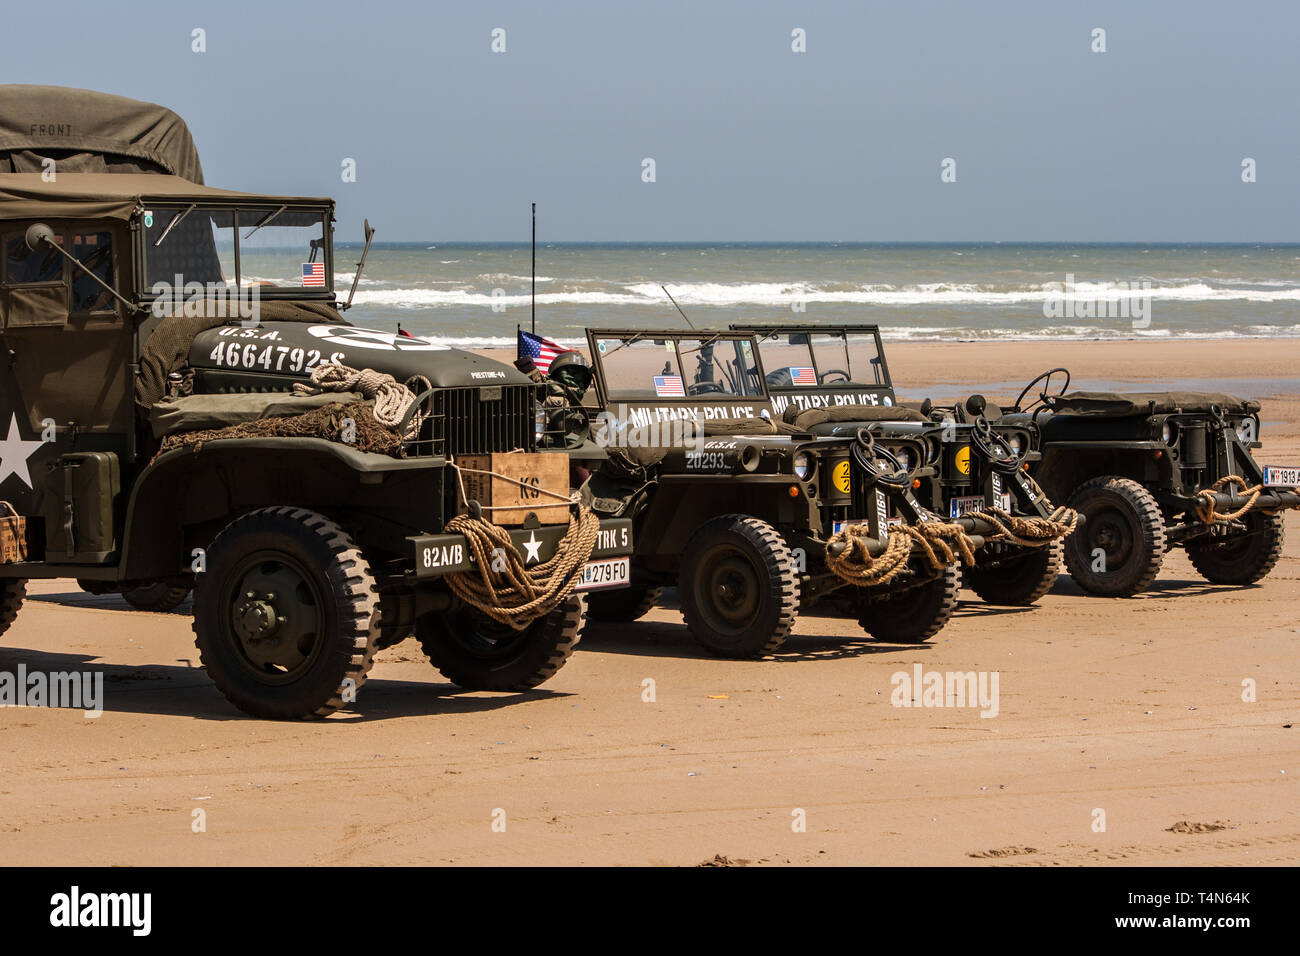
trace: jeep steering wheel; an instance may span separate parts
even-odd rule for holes
[[[1061,397],[1069,387],[1071,378],[1069,370],[1063,367],[1055,367],[1040,374],[1027,385],[1018,396],[1012,408],[1019,412],[1027,412],[1041,404],[1048,404],[1049,398]],[[1043,388],[1040,394],[1031,404],[1022,408],[1020,404],[1039,382],[1043,382]],[[1064,373],[1064,382],[1054,395],[1049,396],[1049,388],[1052,377],[1057,373]]]
[[[688,390],[688,394],[692,396],[704,394],[723,393],[726,391],[717,382],[699,382],[691,385]]]
[[[850,382],[851,378],[847,371],[840,369],[830,369],[820,374],[819,379],[819,384],[832,384],[838,382]],[[829,382],[827,381],[828,377],[834,375],[841,376]]]

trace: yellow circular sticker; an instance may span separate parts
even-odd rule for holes
[[[970,475],[970,462],[971,450],[969,445],[961,448],[956,452],[955,459],[955,465],[957,469],[962,475]]]
[[[832,474],[832,480],[835,487],[838,491],[844,494],[849,494],[851,490],[850,477],[850,460],[845,460],[838,463],[834,468]]]

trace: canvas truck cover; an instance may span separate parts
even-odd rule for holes
[[[206,203],[308,204],[333,206],[333,200],[327,198],[270,196],[225,190],[199,185],[176,176],[133,174],[59,174],[55,182],[46,182],[36,173],[0,173],[0,220],[55,218],[106,218],[129,219],[145,200]]]
[[[92,91],[51,86],[0,85],[0,172],[42,172],[44,158],[56,161],[56,173],[157,173],[174,175],[200,185],[204,181],[197,150],[186,123],[175,113],[159,105]]]

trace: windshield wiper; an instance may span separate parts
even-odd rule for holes
[[[276,210],[270,213],[259,222],[243,237],[245,240],[275,219],[287,209],[287,205],[282,205]]]
[[[197,208],[196,204],[190,204],[186,209],[178,214],[171,220],[157,240],[153,244],[155,248],[160,246],[174,228],[186,217]]]

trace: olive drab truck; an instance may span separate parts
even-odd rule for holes
[[[1042,373],[1024,388],[1005,417],[1012,422],[1033,422],[1041,433],[1041,459],[1033,467],[1038,481],[1052,496],[1078,510],[1084,524],[1066,543],[1065,560],[1070,575],[1088,594],[1128,597],[1147,589],[1157,577],[1168,548],[1183,547],[1196,572],[1214,584],[1243,586],[1255,583],[1270,573],[1282,554],[1285,510],[1300,507],[1300,467],[1258,463],[1252,452],[1260,447],[1260,403],[1233,395],[1189,391],[1137,392],[1071,391],[1069,370],[1057,368]]]
[[[79,91],[0,87],[0,170],[0,207],[0,496],[16,513],[0,567],[0,625],[11,635],[29,578],[74,578],[97,590],[194,590],[194,639],[213,682],[239,709],[268,719],[323,716],[355,698],[377,650],[414,635],[446,678],[469,689],[525,689],[544,681],[562,665],[578,639],[587,589],[624,587],[632,544],[629,520],[591,517],[573,500],[568,454],[538,450],[538,418],[544,390],[513,368],[421,338],[359,328],[344,319],[334,290],[333,203],[330,199],[246,194],[204,186],[187,132],[169,110]],[[490,583],[512,569],[526,580],[527,606],[494,604]]]
[[[964,556],[964,583],[987,603],[1016,606],[1031,605],[1049,591],[1060,573],[1064,544],[1076,526],[1072,512],[1056,508],[1027,472],[1038,462],[1036,425],[1032,421],[1004,422],[999,408],[978,394],[944,408],[927,401],[917,408],[898,404],[878,325],[770,323],[735,324],[731,327],[756,335],[774,405],[773,410],[794,427],[819,436],[852,435],[862,426],[875,431],[886,446],[901,436],[919,439],[924,450],[918,459],[905,447],[895,447],[895,454],[908,469],[916,497],[927,510],[966,532],[972,545]]]
[[[676,586],[687,625],[697,640],[716,655],[757,658],[778,649],[792,630],[799,609],[833,598],[851,598],[868,633],[884,642],[922,642],[943,628],[957,603],[958,571],[950,556],[935,562],[919,544],[890,533],[928,520],[911,493],[909,474],[891,450],[867,435],[823,437],[795,431],[774,418],[760,356],[750,334],[734,332],[589,329],[588,340],[596,387],[588,418],[604,459],[594,463],[582,493],[599,514],[630,519],[636,528],[631,588],[591,598],[590,615],[600,620],[633,620],[655,604],[664,586]],[[915,456],[923,453],[922,442],[904,435],[894,444]],[[851,542],[841,533],[852,525],[864,532]]]

